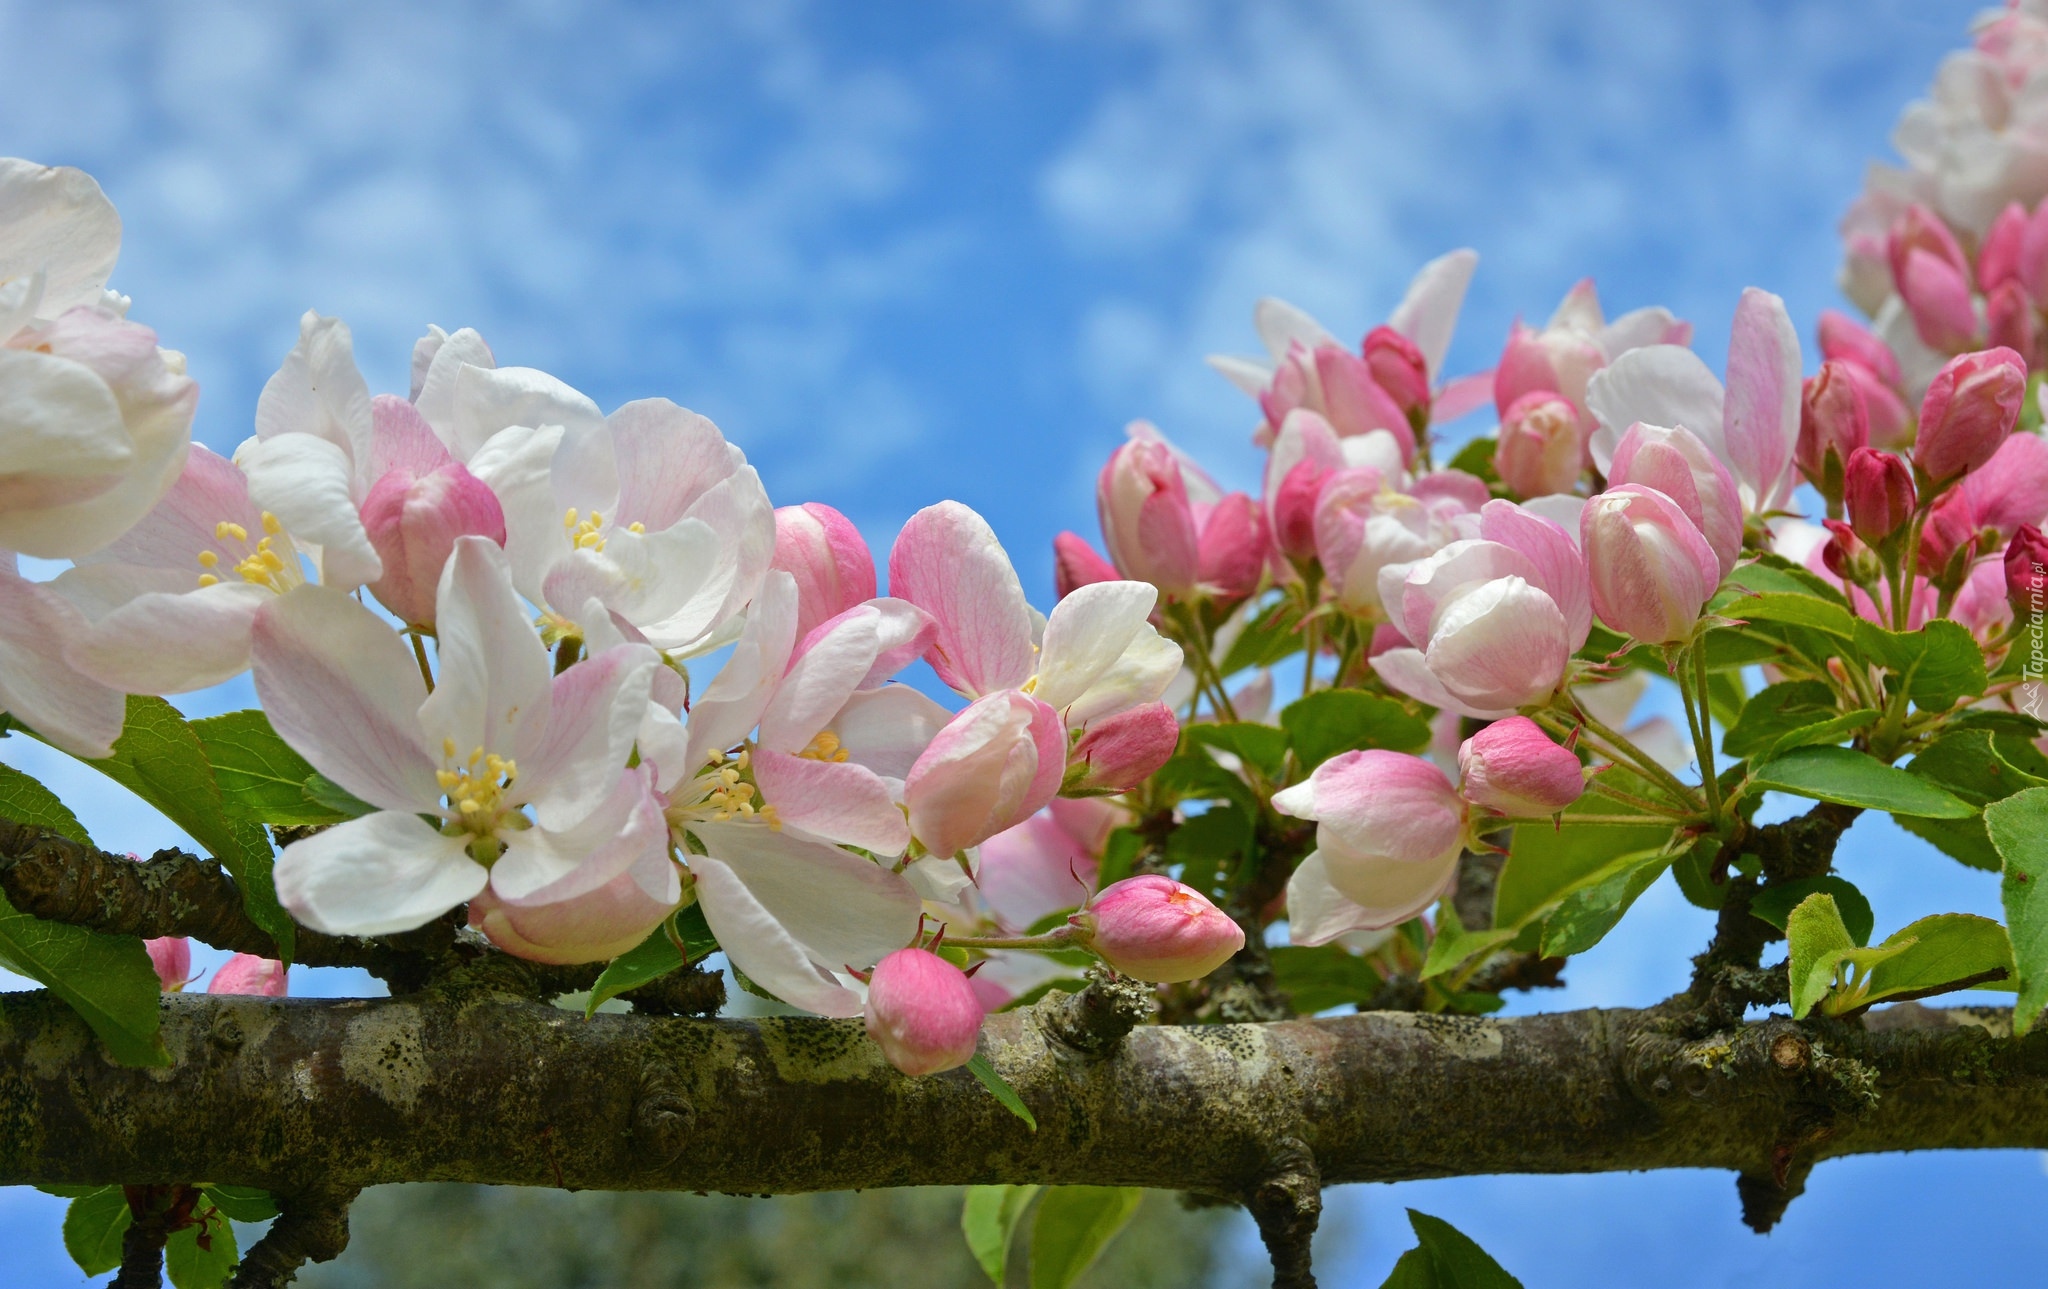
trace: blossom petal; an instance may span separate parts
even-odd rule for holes
[[[1183,662],[1183,648],[1145,623],[1120,656],[1063,710],[1068,727],[1079,728],[1104,717],[1161,700],[1179,673]]]
[[[360,799],[390,811],[436,810],[442,794],[434,776],[435,763],[420,746],[419,706],[427,696],[415,662],[399,635],[373,612],[336,588],[305,584],[259,608],[251,634],[251,657],[257,694],[276,731],[323,774]]]
[[[125,720],[124,694],[76,671],[63,657],[64,645],[84,631],[86,625],[78,611],[48,588],[18,577],[11,554],[0,565],[0,707],[65,751],[81,757],[108,756]]]
[[[1014,567],[984,518],[961,503],[946,501],[919,511],[906,523],[891,552],[889,564],[890,592],[923,608],[937,620],[937,639],[927,656],[942,680],[970,698],[1023,684],[1033,672],[1033,634],[1031,614]]]
[[[1583,645],[1589,633],[1592,616],[1590,581],[1575,533],[1535,511],[1502,499],[1493,499],[1480,508],[1480,537],[1508,546],[1527,557],[1532,567],[1531,583],[1551,597],[1564,616],[1574,650]]]
[[[521,758],[519,781],[522,797],[533,804],[541,827],[559,829],[586,815],[604,799],[627,760],[645,713],[660,655],[646,645],[621,644],[580,661],[553,678],[544,737]]]
[[[486,537],[459,537],[442,574],[436,612],[438,670],[435,689],[418,708],[418,722],[428,746],[444,750],[451,743],[458,758],[476,750],[522,762],[534,760],[548,731],[551,706],[551,660],[512,584],[505,553]]]
[[[689,769],[702,765],[709,756],[738,744],[758,723],[784,673],[793,646],[798,612],[796,587],[792,576],[778,570],[769,574],[732,655],[692,708],[688,724]]]
[[[1756,288],[1747,288],[1737,309],[1730,338],[1723,430],[1723,452],[1738,483],[1746,486],[1752,510],[1777,509],[1789,498],[1793,450],[1800,426],[1801,358],[1797,334],[1780,297]]]
[[[782,926],[768,906],[725,863],[709,855],[689,858],[699,906],[730,963],[747,978],[786,1003],[818,1015],[841,1018],[861,1016],[864,1000],[817,965],[810,951]]]
[[[481,335],[471,327],[444,334],[439,327],[430,327],[429,334],[414,344],[412,401],[423,417],[445,443],[452,442],[457,384],[463,366],[474,366],[488,370],[496,367],[495,357]]]
[[[367,385],[354,360],[351,329],[342,320],[307,311],[300,319],[300,339],[266,383],[256,406],[255,431],[261,441],[292,434],[310,435],[336,446],[348,463],[351,483],[358,482],[354,470],[369,467],[372,432],[371,402]],[[366,489],[370,480],[359,480]]]
[[[751,762],[764,801],[775,808],[782,823],[831,842],[858,847],[882,856],[898,856],[907,848],[911,835],[908,821],[886,782],[872,771],[852,762],[820,761],[762,747]]]
[[[1376,674],[1392,688],[1430,706],[1483,720],[1499,719],[1516,713],[1514,708],[1483,708],[1475,707],[1452,695],[1429,668],[1424,653],[1414,648],[1389,649],[1371,658],[1370,662]]]
[[[0,282],[44,274],[42,309],[50,317],[76,306],[96,304],[118,258],[122,225],[116,210],[91,175],[72,167],[52,167],[17,158],[0,158]]]
[[[596,405],[586,396],[547,373],[526,367],[486,368],[466,364],[457,371],[448,426],[435,425],[457,460],[467,463],[497,432],[510,427],[560,426],[567,430],[602,430],[604,420]]]
[[[487,485],[499,499],[506,527],[505,549],[513,570],[514,583],[526,598],[545,604],[544,579],[552,565],[572,550],[563,522],[563,509],[558,505],[553,486],[553,463],[564,436],[560,426],[508,428],[495,436],[473,454],[466,463],[472,474]]]
[[[269,589],[245,582],[229,582],[187,591],[143,594],[107,613],[72,640],[66,655],[74,667],[104,683],[132,693],[163,694],[184,693],[221,683],[248,669],[250,631],[258,609],[275,595]]]
[[[183,586],[192,586],[206,567],[198,563],[201,552],[212,551],[217,565],[231,568],[249,552],[247,546],[222,531],[223,522],[238,525],[255,540],[262,535],[260,511],[249,495],[247,479],[237,464],[201,445],[194,444],[169,490],[139,521],[103,549],[80,561],[82,567],[118,563],[177,571]]]
[[[653,857],[667,855],[668,829],[653,789],[652,766],[628,770],[613,769],[608,787],[595,809],[567,828],[538,827],[500,832],[506,849],[490,870],[490,886],[495,896],[513,905],[538,906],[574,899],[598,889]]]
[[[363,525],[352,489],[352,462],[343,450],[327,439],[304,433],[284,433],[273,438],[253,440],[243,446],[236,461],[246,475],[251,499],[263,510],[274,514],[293,538],[321,548],[321,572],[324,583],[345,589],[376,580],[382,573],[382,563]]]
[[[382,935],[416,928],[481,892],[489,872],[467,855],[465,836],[445,836],[411,812],[381,811],[334,826],[287,846],[276,862],[274,876],[280,902],[304,925],[328,934]]]
[[[1389,317],[1389,326],[1414,342],[1424,356],[1432,383],[1441,379],[1442,368],[1469,283],[1478,262],[1477,252],[1465,247],[1448,253],[1425,264],[1413,278],[1403,299]]]
[[[1376,920],[1374,914],[1347,898],[1330,883],[1321,854],[1318,850],[1311,853],[1298,864],[1287,884],[1286,901],[1290,945],[1309,947],[1322,945],[1352,931],[1370,928]]]
[[[1589,442],[1596,465],[1604,473],[1611,463],[1614,448],[1630,425],[1638,421],[1661,426],[1681,426],[1693,432],[1725,461],[1727,453],[1722,434],[1724,394],[1719,380],[1694,352],[1681,346],[1660,344],[1630,350],[1596,373],[1587,387],[1587,406],[1599,423]]]
[[[828,728],[838,737],[853,763],[862,765],[887,778],[902,780],[936,735],[952,718],[952,713],[918,690],[902,684],[888,684],[874,690],[857,692],[841,707]]]
[[[1114,664],[1143,628],[1157,601],[1157,590],[1149,584],[1133,581],[1108,581],[1079,587],[1060,600],[1048,618],[1040,655],[1034,696],[1062,712]]]
[[[1298,344],[1311,352],[1323,344],[1337,344],[1334,336],[1307,312],[1277,297],[1262,297],[1254,305],[1254,324],[1273,361],[1279,363],[1286,359],[1293,345]]]

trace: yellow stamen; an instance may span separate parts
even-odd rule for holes
[[[282,530],[282,524],[273,513],[266,511],[261,513],[260,520],[265,533],[272,536],[278,535]]]
[[[202,550],[197,557],[198,563],[203,567],[209,569],[215,568],[219,562],[219,555],[213,550]]]
[[[216,576],[212,574],[201,574],[198,579],[198,585],[202,588],[209,587],[218,584],[220,579]]]
[[[803,758],[826,762],[843,763],[849,759],[850,752],[840,744],[840,740],[832,731],[826,730],[816,735],[798,755]]]
[[[217,523],[215,530],[216,539],[224,541],[231,538],[239,542],[246,542],[248,534],[244,526],[224,520]]]

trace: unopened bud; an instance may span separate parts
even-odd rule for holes
[[[796,584],[798,609],[797,640],[805,639],[814,627],[876,596],[877,578],[872,556],[857,527],[844,514],[829,506],[816,502],[778,508],[775,512],[775,549],[770,568],[790,573]]]
[[[462,464],[450,461],[422,475],[402,467],[389,470],[371,488],[360,509],[362,524],[382,563],[383,574],[369,588],[381,603],[409,626],[432,627],[440,577],[457,539],[476,534],[502,546],[506,539],[504,514],[495,493]]]
[[[1135,707],[1091,722],[1077,743],[1069,760],[1068,789],[1127,790],[1138,787],[1173,755],[1179,738],[1179,724],[1171,709],[1161,702]]]
[[[190,943],[187,938],[173,936],[144,940],[144,945],[164,992],[179,992],[192,976]]]
[[[1118,580],[1117,570],[1092,547],[1084,537],[1070,531],[1063,531],[1054,538],[1055,565],[1054,569],[1056,596],[1062,599],[1080,587],[1100,582]]]
[[[282,997],[287,995],[288,977],[287,968],[283,962],[245,953],[237,953],[216,971],[207,988],[208,994],[237,994]]]
[[[1581,513],[1581,544],[1589,568],[1594,611],[1606,625],[1645,644],[1675,643],[1688,637],[1721,578],[1718,557],[1690,518],[1665,493],[1634,484],[1612,488],[1590,500]]]
[[[1551,391],[1534,391],[1517,398],[1502,417],[1494,455],[1495,472],[1514,494],[1524,498],[1572,492],[1586,465],[1585,432],[1575,408],[1561,395]]]
[[[2032,620],[2048,610],[2048,539],[2035,525],[2021,525],[2008,547],[2003,560],[2005,583],[2015,614]]]
[[[1579,757],[1556,743],[1529,717],[1515,716],[1493,722],[1464,742],[1458,754],[1463,794],[1469,801],[1507,816],[1534,816],[1554,814],[1579,799],[1585,788]]]
[[[1880,545],[1905,525],[1919,503],[1910,470],[1898,455],[1865,446],[1850,453],[1844,473],[1844,496],[1850,523],[1858,537],[1871,546]]]
[[[1937,482],[1954,479],[1980,466],[1993,455],[2018,422],[2027,383],[2027,365],[2018,353],[2002,347],[1957,356],[1946,364],[1931,382],[1922,405],[1913,461],[1928,478]]]
[[[870,976],[864,1014],[866,1030],[893,1066],[916,1078],[965,1065],[974,1056],[984,1009],[963,970],[922,948],[907,948],[890,953],[877,964]]]
[[[1824,362],[1817,374],[1803,382],[1800,426],[1794,457],[1800,471],[1832,503],[1840,500],[1844,466],[1852,453],[1870,443],[1869,413],[1862,391],[1844,363]]]
[[[1833,574],[1847,583],[1867,587],[1877,583],[1883,572],[1880,561],[1850,525],[1839,520],[1822,520],[1831,537],[1822,547],[1821,554],[1824,566]]]
[[[1363,342],[1363,356],[1374,380],[1402,410],[1413,427],[1427,426],[1431,402],[1426,358],[1411,339],[1387,326],[1373,328]]]
[[[1138,980],[1155,983],[1171,983],[1202,978],[1244,947],[1244,930],[1196,889],[1162,875],[1148,874],[1125,879],[1103,890],[1071,921],[1083,931],[1083,940],[1116,971]]]

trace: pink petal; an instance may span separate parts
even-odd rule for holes
[[[926,656],[945,683],[971,697],[1022,685],[1034,670],[1032,617],[1015,570],[987,522],[966,506],[948,501],[919,511],[906,523],[892,550],[889,563],[890,592],[928,611],[936,621],[936,641]]]
[[[820,761],[764,748],[756,751],[752,764],[764,802],[775,807],[783,824],[834,843],[858,847],[883,857],[901,855],[912,837],[907,819],[884,781],[872,771],[855,763]]]
[[[85,758],[108,756],[126,718],[123,693],[84,676],[67,663],[62,656],[65,642],[83,634],[86,624],[78,611],[47,588],[18,577],[13,556],[7,553],[0,567],[0,710],[6,711],[67,752]]]
[[[1789,488],[1792,455],[1798,433],[1801,380],[1801,362],[1798,338],[1780,297],[1753,287],[1744,291],[1731,331],[1723,422],[1723,446],[1737,482],[1748,485],[1755,509],[1776,508]]]
[[[514,587],[504,550],[484,537],[459,538],[443,572],[436,613],[438,663],[435,690],[419,708],[419,724],[430,746],[441,749],[444,739],[453,743],[456,757],[466,757],[475,749],[525,763],[535,758],[548,727],[551,697],[551,659]]]
[[[580,661],[552,679],[544,736],[519,764],[518,792],[535,806],[538,821],[545,828],[562,828],[583,817],[604,799],[627,760],[646,709],[655,672],[661,665],[657,652],[642,644],[622,644]]]

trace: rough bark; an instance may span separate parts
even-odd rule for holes
[[[1467,1174],[1703,1167],[1734,1169],[1765,1208],[1817,1160],[1861,1152],[1960,1147],[2048,1147],[2048,1032],[2013,1041],[2004,1012],[1898,1007],[1856,1023],[1767,1021],[1703,1038],[1680,1038],[1660,1011],[1580,1011],[1507,1020],[1382,1013],[1257,1025],[1138,1028],[1107,1054],[1076,1051],[1043,1021],[1062,1000],[990,1018],[982,1050],[1038,1116],[1033,1134],[964,1071],[911,1080],[887,1067],[856,1021],[780,1019],[749,1021],[578,1014],[495,992],[430,991],[412,998],[350,1001],[167,996],[162,1006],[172,1068],[146,1071],[113,1065],[76,1015],[43,992],[0,998],[0,1183],[173,1183],[200,1177],[296,1195],[399,1181],[438,1180],[616,1189],[675,1188],[750,1193],[993,1181],[1138,1185],[1194,1191],[1245,1202],[1280,1228],[1314,1220],[1298,1201],[1318,1185]]]

